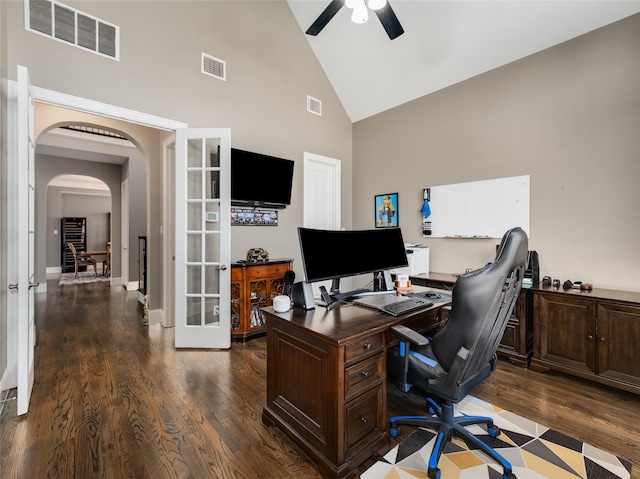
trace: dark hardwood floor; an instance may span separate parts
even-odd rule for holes
[[[266,339],[260,337],[243,344],[235,343],[229,351],[174,350],[174,330],[157,325],[143,326],[134,293],[100,284],[57,287],[57,281],[48,280],[48,293],[36,296],[37,345],[35,358],[36,374],[29,414],[15,418],[15,401],[7,403],[0,419],[0,478],[157,478],[321,478],[316,465],[277,428],[265,428],[260,419],[265,398]],[[640,400],[638,396],[557,374],[540,374],[500,361],[497,371],[474,392],[476,396],[630,460],[633,464],[633,478],[640,478]],[[423,411],[424,400],[416,395],[405,395],[390,385],[388,393],[389,414],[419,414]],[[375,459],[371,459],[358,469],[362,473]],[[411,427],[405,427],[401,439],[410,433]]]

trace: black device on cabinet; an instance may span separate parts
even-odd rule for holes
[[[291,197],[294,167],[293,161],[257,153],[231,148],[231,205],[237,207],[282,209],[291,203]]]

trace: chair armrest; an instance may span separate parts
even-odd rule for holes
[[[405,326],[401,325],[396,325],[391,327],[392,331],[402,338],[416,345],[421,346],[425,346],[429,344],[429,340],[417,332]]]

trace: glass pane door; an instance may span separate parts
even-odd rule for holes
[[[225,348],[230,347],[230,271],[227,267],[229,260],[230,231],[229,220],[229,134],[224,135],[219,129],[187,130],[177,132],[176,151],[176,347]]]

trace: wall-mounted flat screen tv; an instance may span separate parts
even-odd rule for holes
[[[231,148],[231,206],[282,209],[291,203],[294,163],[293,161],[257,153]]]

